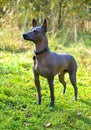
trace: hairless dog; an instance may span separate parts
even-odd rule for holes
[[[49,84],[50,92],[51,101],[50,104],[51,107],[54,106],[54,85],[53,83],[55,75],[58,74],[59,80],[63,85],[64,89],[63,90],[63,94],[65,93],[66,89],[66,82],[64,80],[64,75],[65,73],[69,73],[70,80],[73,86],[74,90],[74,99],[77,100],[77,91],[76,78],[77,64],[73,56],[68,54],[60,54],[53,52],[51,52],[48,46],[48,40],[46,35],[47,29],[47,22],[45,18],[44,22],[42,26],[37,26],[37,23],[35,19],[33,19],[32,22],[33,27],[32,27],[30,31],[24,34],[23,35],[24,39],[30,41],[32,41],[34,44],[34,50],[35,56],[33,57],[34,61],[33,71],[34,73],[34,79],[38,94],[38,104],[41,104],[41,90],[40,85],[39,76],[43,76],[43,77],[47,78],[48,84]]]

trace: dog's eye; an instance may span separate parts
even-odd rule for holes
[[[38,34],[38,31],[34,30],[33,32],[36,34]]]

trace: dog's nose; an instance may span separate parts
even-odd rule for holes
[[[25,39],[26,35],[27,34],[23,34],[23,38]]]

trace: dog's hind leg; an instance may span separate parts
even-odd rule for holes
[[[64,89],[63,90],[63,94],[65,94],[66,88],[66,82],[64,80],[64,76],[65,72],[61,72],[63,73],[58,74],[59,80],[63,85]]]
[[[76,71],[74,71],[70,73],[69,72],[70,80],[74,88],[74,99],[77,100],[77,96],[78,90],[76,83]]]

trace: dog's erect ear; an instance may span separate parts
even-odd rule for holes
[[[47,21],[48,20],[44,19],[44,22],[42,26],[44,28],[45,34],[47,31]]]
[[[35,27],[37,26],[37,23],[35,19],[33,18],[32,22],[32,26]]]

